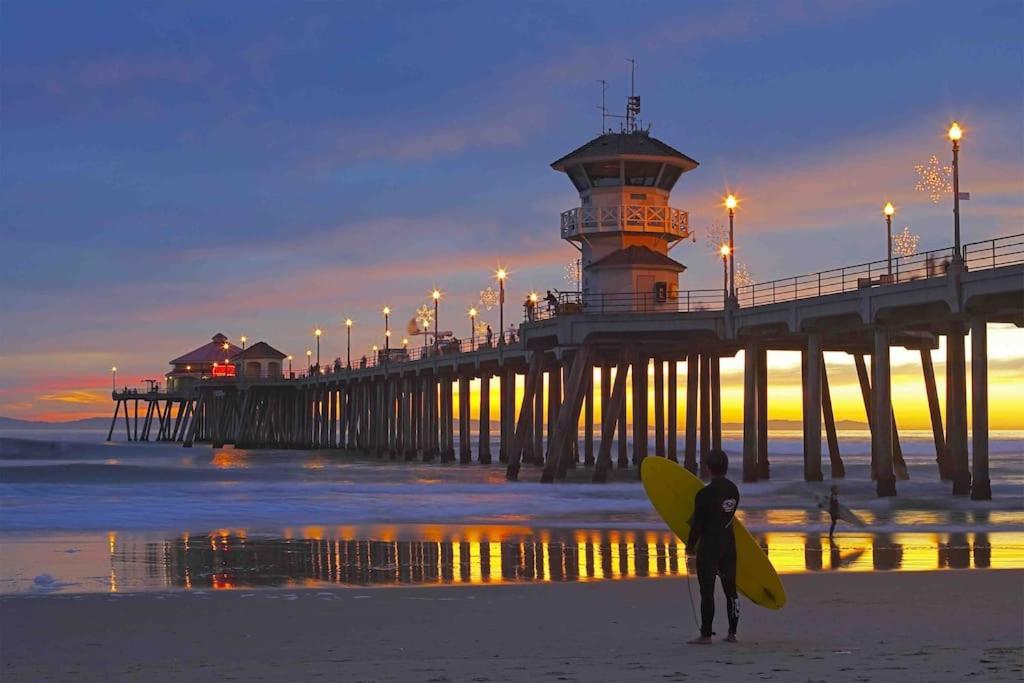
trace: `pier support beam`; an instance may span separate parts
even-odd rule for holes
[[[667,443],[666,456],[674,462],[678,462],[677,450],[678,428],[678,397],[677,360],[673,357],[668,360],[668,396],[667,407],[668,411],[667,420]]]
[[[743,402],[743,455],[742,478],[744,482],[756,482],[759,477],[758,473],[757,452],[758,435],[757,426],[757,397],[756,386],[758,353],[754,343],[748,343],[744,349],[744,379]]]
[[[548,484],[555,479],[564,479],[571,460],[575,457],[569,441],[577,439],[579,418],[583,406],[585,390],[588,385],[587,374],[591,366],[592,346],[584,343],[575,354],[565,387],[565,399],[558,416],[557,422],[541,481]]]
[[[827,367],[823,355],[821,370],[822,410],[824,420],[830,460],[830,474],[832,479],[845,478],[845,468],[840,454],[835,419],[828,380]]]
[[[768,412],[767,408],[768,392],[767,349],[760,346],[757,350],[757,367],[756,390],[757,432],[758,436],[757,453],[758,478],[766,480],[770,478],[770,466],[768,452]]]
[[[478,463],[483,464],[490,464],[492,460],[490,446],[490,373],[486,370],[481,370],[480,381],[480,402],[478,456]]]
[[[721,388],[721,380],[720,357],[717,353],[709,356],[710,366],[711,404],[711,446],[712,450],[721,450],[722,446]]]
[[[711,445],[711,416],[710,409],[711,405],[710,384],[710,361],[709,354],[703,352],[700,356],[700,447],[699,474],[702,478],[706,476],[705,464]]]
[[[629,467],[628,443],[627,418],[627,403],[624,397],[618,408],[617,448],[618,452],[617,465],[620,469]],[[619,365],[616,373],[622,373],[624,377],[624,383],[629,372],[629,363],[626,361]]]
[[[889,330],[877,326],[874,330],[874,351],[872,365],[871,408],[873,413],[872,426],[872,449],[875,455],[876,475],[876,492],[879,497],[896,495],[896,481],[893,465],[893,446],[890,359],[889,348]]]
[[[594,463],[594,434],[595,400],[594,394],[595,390],[594,379],[593,375],[594,371],[593,366],[586,368],[586,379],[584,413],[584,466],[592,466]]]
[[[987,327],[985,319],[974,319],[971,324],[971,344],[972,360],[971,365],[972,387],[972,469],[971,500],[991,500],[992,496],[989,475],[989,434],[987,355]]]
[[[470,404],[470,377],[462,373],[458,378],[459,420],[459,458],[460,464],[467,464],[472,463]]]
[[[534,395],[532,445],[533,463],[542,467],[544,463],[545,429],[545,378],[543,368],[538,376]]]
[[[951,481],[953,474],[949,461],[941,410],[938,398],[934,368],[930,349],[921,348],[920,353],[924,380],[936,453],[936,461],[941,481]]]
[[[506,479],[512,481],[518,480],[523,454],[529,447],[534,425],[532,413],[535,393],[539,382],[543,382],[543,353],[535,352],[532,357],[524,381],[524,393],[522,406],[509,449],[509,458],[506,473]],[[514,404],[510,408],[511,416],[515,415]]]
[[[697,428],[698,406],[699,363],[699,354],[690,352],[687,356],[686,366],[687,380],[687,388],[685,412],[685,434],[684,467],[692,473],[697,474]]]
[[[821,461],[821,436],[822,390],[821,373],[823,365],[822,338],[819,333],[808,334],[807,347],[804,356],[803,424],[804,430],[804,481],[823,481]]]
[[[648,451],[648,367],[649,359],[646,353],[640,353],[636,358],[633,365],[633,371],[635,380],[634,391],[634,413],[633,417],[634,425],[634,464],[639,468]]]
[[[966,373],[965,343],[964,329],[961,323],[954,323],[947,336],[947,365],[949,372],[950,393],[947,408],[947,420],[949,428],[948,448],[954,470],[953,479],[953,495],[968,495],[971,491],[971,475],[968,457],[967,438]]]
[[[665,457],[665,422],[664,418],[665,414],[664,407],[664,362],[659,358],[655,357],[653,362],[654,382],[654,409],[655,413],[654,417],[655,429],[655,455],[661,457]]]
[[[602,423],[601,438],[593,478],[594,483],[604,483],[607,479],[607,473],[611,466],[611,459],[612,441],[615,435],[617,423],[619,427],[619,441],[623,438],[624,427],[619,421],[620,412],[625,403],[628,358],[623,355],[616,368],[614,386],[605,391],[606,382],[602,376],[602,405],[601,411]],[[605,366],[602,370],[603,377],[607,371],[609,377],[608,384],[610,384],[610,366]],[[603,396],[608,396],[606,401]]]

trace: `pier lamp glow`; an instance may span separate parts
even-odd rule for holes
[[[738,205],[738,200],[735,195],[730,193],[726,198],[724,204],[728,211],[729,219],[729,241],[728,245],[729,249],[728,259],[729,263],[729,282],[728,287],[729,297],[734,301],[736,296],[735,285],[735,262],[734,253],[735,249],[734,240],[734,222],[735,210]]]
[[[112,374],[112,391],[116,391],[116,380],[117,368],[118,367],[114,366],[111,368]]]
[[[319,327],[314,330],[314,336],[316,340],[316,349],[317,367],[320,367],[320,338],[322,335],[322,331]]]
[[[435,354],[437,353],[439,346],[438,329],[439,321],[438,323],[439,315],[439,302],[442,296],[442,294],[439,289],[434,288],[431,294],[434,304],[434,346]]]
[[[476,319],[478,312],[475,307],[471,307],[468,311],[468,315],[470,319],[471,323],[471,350],[475,350]]]
[[[721,244],[719,251],[722,259],[723,269],[723,290],[726,302],[727,304],[729,295],[728,278],[728,266],[729,256],[731,252],[729,245],[725,244]]]
[[[351,370],[351,330],[353,323],[353,319],[347,318],[344,322],[346,329],[347,338],[346,351],[347,367]]]
[[[287,359],[289,364],[289,378],[291,378],[292,377],[293,369],[292,367],[293,357],[292,355],[288,355]]]
[[[307,349],[305,353],[307,358],[307,377],[311,371],[311,362],[312,350]]]
[[[247,337],[243,335],[243,336],[240,337],[241,347],[243,351],[244,351],[246,347]]]
[[[495,273],[495,277],[499,284],[499,344],[504,345],[504,318],[503,311],[505,299],[505,284],[508,274],[505,268],[499,267]]]
[[[387,354],[389,347],[389,339],[390,335],[389,324],[389,318],[391,311],[390,306],[386,306],[381,310],[384,316],[385,328],[385,354]]]
[[[891,202],[887,202],[882,210],[886,220],[887,238],[887,273],[890,277],[892,274],[892,218],[895,213],[895,208]]]
[[[948,131],[948,137],[952,144],[953,162],[952,160],[953,180],[954,212],[954,245],[955,249],[953,259],[958,265],[961,261],[960,214],[959,204],[960,200],[958,159],[960,142],[963,132],[958,122],[953,120]]]

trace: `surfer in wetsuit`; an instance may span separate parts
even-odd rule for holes
[[[833,540],[834,531],[840,516],[838,496],[838,490],[836,486],[832,486],[830,495],[828,508],[831,519],[831,524],[829,534],[830,541]]]
[[[701,635],[689,644],[710,644],[715,609],[714,600],[715,578],[719,577],[726,597],[729,629],[725,642],[735,642],[739,613],[736,583],[736,569],[737,555],[733,524],[733,518],[739,502],[739,491],[735,484],[725,477],[728,467],[728,456],[721,449],[709,452],[706,464],[713,480],[696,494],[694,515],[686,548],[688,554],[696,553],[697,574],[701,597]]]

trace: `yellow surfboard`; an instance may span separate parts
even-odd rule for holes
[[[690,532],[690,521],[694,512],[696,493],[705,486],[702,481],[680,465],[664,457],[647,457],[642,461],[641,476],[644,488],[655,509],[674,533],[685,542]],[[737,550],[737,587],[739,592],[756,604],[771,609],[780,609],[786,604],[786,594],[778,574],[763,550],[738,519],[733,519]]]

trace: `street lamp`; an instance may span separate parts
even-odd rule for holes
[[[953,160],[952,164],[953,172],[954,216],[954,233],[955,245],[954,262],[960,264],[961,258],[960,217],[959,202],[960,198],[958,170],[958,163],[959,143],[962,137],[962,130],[957,122],[953,121],[948,131],[948,136],[952,144]]]
[[[476,319],[478,313],[476,307],[471,307],[468,312],[469,317],[471,322],[471,350],[475,350],[475,341]]]
[[[305,351],[307,359],[307,376],[311,374],[311,361],[312,351],[308,349]]]
[[[384,316],[385,328],[385,356],[386,358],[389,350],[389,339],[390,335],[389,324],[389,317],[392,310],[387,306],[385,306],[382,311]]]
[[[439,301],[441,297],[441,292],[436,288],[433,290],[431,295],[434,303],[434,340],[435,354],[437,353],[439,345],[438,334],[438,315]]]
[[[352,319],[346,319],[345,323],[347,335],[347,344],[346,349],[347,365],[350,370],[351,368],[351,330],[353,323]]]
[[[725,205],[728,210],[729,220],[729,252],[728,256],[729,262],[729,284],[728,288],[729,294],[732,299],[736,298],[735,285],[735,267],[734,263],[735,259],[734,254],[734,216],[738,201],[734,195],[729,194],[725,201]]]
[[[289,378],[291,378],[293,373],[292,365],[293,357],[292,355],[288,355],[287,359],[289,363]]]
[[[244,351],[246,347],[247,337],[243,335],[243,336],[240,337],[241,345],[242,350]]]
[[[724,243],[720,248],[719,253],[721,254],[723,267],[723,289],[726,305],[728,302],[729,293],[728,280],[728,273],[727,268],[730,252],[730,247]]]
[[[114,366],[111,368],[112,374],[112,392],[116,392],[116,378],[117,368],[118,367]]]
[[[503,268],[499,267],[495,274],[495,277],[499,284],[499,344],[504,345],[504,317],[503,313],[505,298],[505,281],[508,275],[507,271]]]
[[[320,367],[320,338],[322,335],[322,331],[319,327],[314,330],[314,335],[316,339],[316,348],[317,366]]]
[[[891,234],[892,218],[895,213],[895,208],[891,202],[886,202],[883,211],[885,217],[887,230],[887,273],[891,278],[892,272],[892,238]]]

